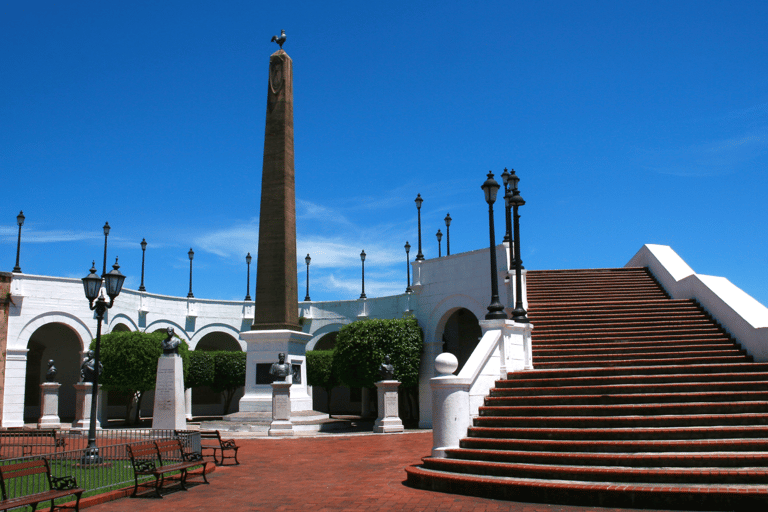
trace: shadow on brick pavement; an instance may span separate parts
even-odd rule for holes
[[[228,511],[393,511],[517,511],[534,512],[604,510],[608,509],[510,502],[433,492],[411,488],[405,485],[405,466],[418,463],[431,451],[432,431],[382,435],[344,435],[311,437],[238,439],[240,465],[218,467],[209,477],[210,485],[194,485],[187,492],[178,490],[178,483],[173,482],[163,499],[141,498],[125,498],[89,507],[94,512],[120,512],[124,511],[165,512],[169,510],[207,511],[224,509]]]

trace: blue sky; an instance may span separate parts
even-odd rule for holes
[[[304,298],[304,255],[312,254],[310,294],[314,300],[354,299],[360,295],[360,251],[366,250],[366,293],[370,298],[405,290],[405,240],[417,249],[415,194],[422,194],[423,252],[427,258],[437,257],[436,233],[450,211],[452,254],[488,245],[487,210],[480,187],[487,172],[514,168],[520,177],[522,255],[527,269],[623,266],[645,243],[668,244],[699,273],[723,276],[768,305],[766,214],[768,143],[768,2],[573,2],[569,1],[211,2],[47,2],[28,0],[0,4],[0,172],[4,186],[0,224],[0,259],[5,272],[14,268],[18,212],[23,209],[27,219],[22,232],[21,267],[25,273],[83,278],[102,257],[104,221],[110,222],[109,258],[118,257],[129,288],[139,287],[142,237],[147,239],[145,284],[149,292],[185,296],[188,290],[189,247],[195,250],[193,291],[196,297],[241,300],[246,293],[246,252],[256,257],[268,62],[277,47],[269,38],[283,28],[289,37],[284,47],[293,60],[299,297]],[[503,216],[497,207],[497,242],[503,235]],[[250,284],[254,295],[255,261]]]

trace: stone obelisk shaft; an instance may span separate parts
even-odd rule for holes
[[[293,118],[292,61],[282,48],[270,56],[270,61],[260,211],[255,312],[252,330],[269,330],[284,329],[301,332],[298,317],[294,161]]]

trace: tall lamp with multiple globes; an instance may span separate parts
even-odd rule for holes
[[[109,303],[100,291],[102,284],[102,277],[96,275],[95,260],[90,270],[90,274],[82,279],[85,295],[89,302],[90,309],[96,313],[97,319],[97,330],[94,354],[94,366],[92,390],[88,444],[80,462],[86,464],[100,463],[99,451],[96,442],[96,423],[98,396],[100,357],[101,327],[105,312],[113,306],[115,298],[120,294],[126,276],[119,272],[119,266],[116,259],[113,270],[103,276],[105,293],[109,298]]]
[[[495,240],[493,210],[493,206],[500,186],[493,177],[493,173],[489,171],[487,179],[481,186],[485,195],[485,199],[489,206],[490,251],[491,277],[492,296],[491,301],[488,307],[488,312],[485,316],[485,320],[505,319],[509,319],[499,298],[497,276],[497,265],[495,245]]]

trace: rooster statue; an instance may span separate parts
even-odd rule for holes
[[[286,31],[281,29],[281,33],[279,37],[276,35],[272,37],[271,42],[276,42],[280,47],[281,50],[282,48],[283,43],[284,44],[286,40],[286,36],[285,32]]]

